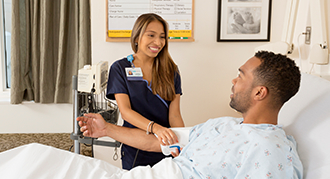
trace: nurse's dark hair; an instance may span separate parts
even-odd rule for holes
[[[272,103],[274,108],[279,108],[287,101],[297,93],[299,89],[301,76],[299,69],[296,65],[294,61],[284,55],[278,54],[274,54],[273,52],[259,51],[254,56],[260,59],[261,63],[254,71],[254,85],[264,86],[268,89],[269,93],[272,98]]]
[[[174,62],[169,53],[168,48],[168,25],[166,21],[160,16],[156,14],[152,13],[146,13],[148,14],[143,14],[138,17],[133,27],[130,42],[131,40],[131,44],[132,50],[136,53],[138,50],[138,46],[139,42],[147,27],[151,22],[158,21],[163,25],[165,34],[165,44],[161,51],[158,54],[154,61],[152,72],[152,81],[151,86],[153,93],[160,95],[164,100],[172,101],[175,97],[176,93],[175,95],[174,78],[175,72],[178,72],[177,66]]]

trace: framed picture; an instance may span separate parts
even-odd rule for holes
[[[271,5],[271,0],[218,0],[218,21],[217,40],[218,42],[239,41],[269,41],[270,37]]]

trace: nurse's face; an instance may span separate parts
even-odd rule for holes
[[[148,58],[155,58],[165,45],[165,35],[164,28],[161,22],[157,21],[153,21],[148,25],[138,44],[138,49],[136,54],[144,56]]]

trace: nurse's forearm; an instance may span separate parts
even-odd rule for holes
[[[146,132],[140,129],[136,128],[129,128],[115,125],[108,123],[107,126],[107,136],[125,144],[139,149],[141,150],[153,152],[161,152],[160,144],[159,143],[156,137],[152,134],[147,135]]]

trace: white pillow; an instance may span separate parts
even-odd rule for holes
[[[330,81],[314,76],[307,74],[302,74],[302,78],[300,88],[298,93],[284,105],[279,114],[279,124],[282,124],[284,129],[288,135],[292,135],[296,139],[299,155],[304,167],[304,179],[330,179]]]

